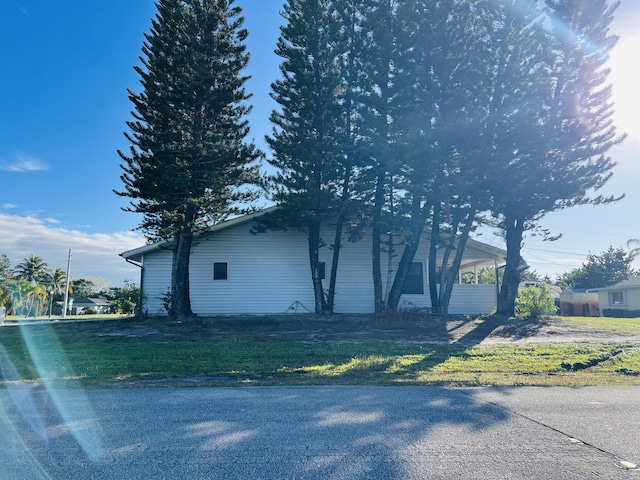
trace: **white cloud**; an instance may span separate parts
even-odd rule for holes
[[[12,209],[17,208],[17,205],[9,203],[5,203],[0,205],[0,208],[5,209]]]
[[[88,276],[107,279],[114,285],[121,285],[125,279],[139,282],[139,268],[128,263],[120,257],[119,253],[136,248],[145,244],[144,238],[139,234],[131,232],[99,233],[95,234],[61,228],[47,223],[50,219],[46,221],[33,217],[0,214],[0,230],[2,237],[0,252],[6,254],[14,266],[27,256],[33,254],[40,256],[52,269],[59,268],[66,270],[69,248],[72,253],[70,278]]]
[[[39,171],[46,171],[50,169],[47,163],[33,156],[17,153],[13,161],[0,163],[0,169],[6,171],[22,173],[29,173]]]

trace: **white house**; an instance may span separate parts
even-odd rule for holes
[[[257,218],[272,209],[233,219],[214,226],[194,238],[190,261],[190,296],[193,313],[204,315],[229,314],[274,314],[297,311],[313,311],[314,299],[308,256],[307,234],[296,230],[276,231],[255,234],[251,232]],[[336,285],[335,313],[371,313],[374,308],[372,272],[371,237],[366,234],[363,239],[354,243],[343,241]],[[144,298],[143,310],[152,316],[165,314],[162,298],[169,292],[172,254],[166,242],[159,242],[122,253],[124,259],[141,267],[141,287]],[[457,314],[490,313],[495,309],[497,302],[497,286],[492,284],[455,284],[448,312]],[[429,231],[421,240],[412,268],[412,277],[405,285],[407,292],[401,296],[400,308],[425,308],[430,306],[427,270]],[[504,250],[470,239],[463,255],[461,273],[470,272],[484,266],[496,266],[504,262]],[[383,288],[389,287],[402,249],[398,248],[392,258],[390,275],[383,279]],[[325,263],[328,276],[332,253],[331,248],[323,247],[320,253],[320,261]],[[331,244],[334,232],[329,227],[322,233],[327,245]]]
[[[597,292],[600,311],[600,316],[613,317],[636,317],[640,316],[640,277],[632,277],[632,278],[619,282],[612,286],[589,290]]]
[[[109,313],[110,302],[103,298],[83,298],[73,302],[72,312],[71,313],[75,315],[85,314],[91,311],[97,314]]]

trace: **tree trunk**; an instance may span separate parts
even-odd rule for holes
[[[342,196],[339,215],[338,215],[334,239],[332,260],[329,284],[329,288],[325,308],[330,315],[334,314],[337,274],[342,238],[343,227],[347,216],[347,211],[349,200],[351,175],[352,169],[349,162],[347,162],[343,182]]]
[[[411,265],[415,257],[425,225],[425,219],[423,215],[419,213],[414,219],[414,223],[410,229],[407,241],[390,291],[387,305],[389,310],[397,310],[402,293],[402,289]],[[423,207],[428,210],[429,207]]]
[[[326,304],[325,308],[330,315],[333,315],[335,304],[335,289],[337,278],[337,271],[338,267],[344,221],[344,215],[341,211],[337,220],[333,249],[331,269],[329,283],[329,287],[327,295]]]
[[[521,252],[522,240],[524,229],[524,223],[523,219],[517,218],[511,218],[507,216],[504,221],[506,238],[506,245],[507,249],[506,262],[503,279],[498,298],[498,304],[497,313],[503,315],[514,316],[515,312],[515,300],[518,294],[518,289],[520,281],[520,275],[519,268],[521,260]]]
[[[316,314],[325,314],[326,306],[322,282],[322,279],[320,278],[319,263],[320,235],[320,224],[317,223],[309,226],[309,235],[308,239],[309,247],[309,255],[312,280],[314,291],[314,301],[315,303],[314,310]]]
[[[189,227],[185,227],[181,232],[176,235],[173,253],[173,259],[171,285],[172,303],[173,313],[177,321],[191,321],[194,317],[190,303],[189,270],[189,263],[193,234]]]
[[[381,253],[382,239],[382,209],[384,201],[384,191],[385,175],[381,171],[378,175],[375,193],[372,228],[372,268],[374,292],[374,308],[375,312],[381,312],[386,309],[386,305],[382,287]]]
[[[462,232],[458,239],[457,247],[453,262],[450,270],[447,274],[445,283],[441,284],[438,313],[447,315],[450,301],[455,280],[459,273],[460,267],[468,239],[472,229],[474,220],[476,216],[476,207],[474,204],[471,208]],[[455,239],[452,235],[450,246],[453,248]],[[448,263],[449,254],[446,255]]]
[[[440,217],[441,205],[439,201],[435,201],[433,209],[432,224],[430,239],[428,265],[428,280],[430,299],[432,311],[435,312],[439,311],[440,307],[440,302],[437,277],[437,249],[440,238]]]

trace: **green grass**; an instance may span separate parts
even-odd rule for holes
[[[625,318],[603,317],[562,317],[562,320],[584,327],[592,328],[608,332],[623,334],[640,335],[640,318]]]
[[[401,344],[367,338],[340,342],[311,342],[304,338],[289,338],[283,335],[258,335],[249,328],[243,332],[221,332],[206,326],[175,325],[166,330],[153,323],[133,320],[116,320],[108,322],[36,325],[0,328],[0,354],[10,359],[23,381],[40,382],[45,378],[63,385],[113,387],[127,387],[145,385],[300,385],[323,384],[414,385],[553,385],[572,386],[595,385],[640,385],[640,344],[504,344],[467,347],[443,344]],[[603,319],[579,319],[586,325],[600,330]],[[638,325],[625,320],[621,325],[634,331]]]

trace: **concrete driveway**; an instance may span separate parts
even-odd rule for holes
[[[640,388],[482,388],[452,389],[432,387],[292,387],[95,390],[43,390],[17,383],[0,392],[0,462],[3,479],[397,479],[525,479],[640,478],[640,470],[626,469],[640,462]]]

